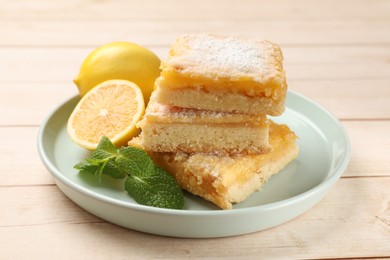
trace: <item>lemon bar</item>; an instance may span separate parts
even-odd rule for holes
[[[287,86],[285,74],[282,63],[283,59],[282,51],[278,45],[264,40],[253,40],[208,34],[184,35],[177,39],[170,50],[168,57],[161,64],[161,76],[156,80],[157,93],[157,102],[180,107],[217,111],[253,114],[265,114],[276,116],[284,113]]]
[[[227,113],[211,111],[182,108],[159,104],[155,102],[152,95],[151,101],[150,101],[143,118],[137,125],[142,129],[141,138],[145,149],[156,152],[174,152],[197,153],[234,154],[242,153],[245,154],[260,154],[269,152],[271,148],[268,141],[268,136],[269,122],[265,115],[258,116],[252,115]]]
[[[180,152],[174,153],[162,153],[148,152],[156,164],[170,172],[175,178],[182,188],[211,202],[223,209],[231,209],[234,203],[240,202],[244,200],[254,192],[260,190],[261,188],[271,176],[277,173],[298,156],[298,147],[296,144],[296,135],[285,125],[270,124],[270,143],[273,148],[270,153],[259,155],[246,155],[224,156],[200,153],[192,154],[188,154]],[[130,142],[130,145],[139,146],[140,140],[134,139]]]

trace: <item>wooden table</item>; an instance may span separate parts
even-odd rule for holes
[[[283,258],[321,259],[336,258],[390,258],[390,11],[390,0],[350,1],[267,0],[213,1],[206,0],[186,1],[171,0],[167,1],[149,0],[136,1],[28,0],[9,1],[1,0],[0,5],[0,177],[0,259],[114,259],[181,258]],[[40,161],[36,146],[39,126],[48,113],[60,103],[77,94],[76,86],[72,82],[83,60],[95,47],[111,41],[132,41],[148,47],[162,58],[166,56],[170,44],[180,34],[206,32],[268,39],[280,44],[283,48],[289,88],[306,96],[324,106],[339,118],[349,133],[352,145],[352,157],[347,170],[325,198],[311,210],[286,224],[261,232],[228,238],[210,239],[182,239],[156,236],[122,228],[102,220],[88,213],[68,199],[55,185],[50,174]]]

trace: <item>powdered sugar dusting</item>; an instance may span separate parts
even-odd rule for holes
[[[266,65],[265,62],[272,53],[271,43],[251,40],[247,40],[231,37],[225,37],[207,34],[202,34],[198,35],[189,35],[185,37],[186,41],[189,46],[189,51],[185,51],[183,55],[172,57],[171,62],[180,64],[184,59],[188,63],[190,63],[189,69],[196,70],[200,68],[208,70],[218,70],[218,74],[223,77],[234,74],[239,75],[244,75],[256,78]]]

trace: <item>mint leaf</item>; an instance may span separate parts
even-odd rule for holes
[[[127,176],[127,174],[120,169],[121,168],[118,168],[114,161],[115,157],[105,162],[105,160],[100,160],[89,158],[75,165],[74,168],[78,170],[82,174],[94,174],[100,182],[101,180],[102,174],[108,175],[112,177],[112,178],[119,179],[123,178]]]
[[[117,156],[117,149],[107,137],[103,136],[100,141],[95,151],[91,153],[91,158],[96,159],[106,159],[108,158]]]
[[[113,162],[117,155],[117,149],[107,137],[102,137],[98,145],[96,150],[89,156],[91,157],[86,159],[80,163],[75,165],[74,168],[78,169],[82,173],[89,173],[95,175],[99,182],[101,182],[102,175],[105,174],[117,179],[126,177],[126,174],[118,168],[116,164]]]
[[[101,182],[102,174],[103,174],[103,170],[107,164],[108,161],[106,160],[100,160],[89,158],[87,158],[82,162],[74,166],[74,168],[79,169],[80,172],[83,173],[90,173],[95,175],[99,182]]]
[[[131,197],[133,197],[137,203],[150,206],[168,208],[175,209],[179,209],[183,208],[184,204],[184,199],[182,191],[174,179],[170,174],[166,172],[162,169],[156,166],[153,174],[141,176],[130,176],[126,179],[125,184],[125,188]]]
[[[154,173],[154,163],[152,159],[148,155],[145,151],[140,149],[129,146],[130,147],[123,147],[119,149],[119,154],[116,159],[116,164],[128,174],[140,177],[143,176],[149,175]]]
[[[79,170],[79,172],[83,174],[85,173],[96,174],[94,173],[98,170],[98,166],[92,164],[87,160],[89,159],[86,159],[81,162],[75,165],[74,168],[78,170]]]
[[[118,150],[107,137],[102,137],[98,145],[96,150],[91,153],[90,157],[75,165],[74,168],[79,170],[80,173],[87,173],[95,175],[99,182],[101,182],[103,174],[108,175],[114,178],[126,178],[125,183],[125,189],[138,203],[149,206],[180,209],[184,206],[184,199],[182,191],[172,176],[162,169],[155,165],[153,161],[146,152],[140,149],[132,147],[122,147]]]
[[[117,179],[121,179],[127,176],[127,175],[124,171],[119,168],[115,162],[115,158],[111,159],[113,160],[108,161],[104,169],[103,170],[103,174],[111,176],[113,178]]]

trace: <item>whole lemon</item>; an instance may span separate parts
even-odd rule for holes
[[[84,96],[87,92],[97,85],[107,80],[118,79],[127,80],[135,83],[140,87],[146,105],[154,88],[155,79],[160,75],[160,60],[153,52],[142,46],[129,42],[112,42],[97,48],[91,53],[87,57],[82,64],[79,74],[74,80],[74,81],[78,88],[80,96]]]

